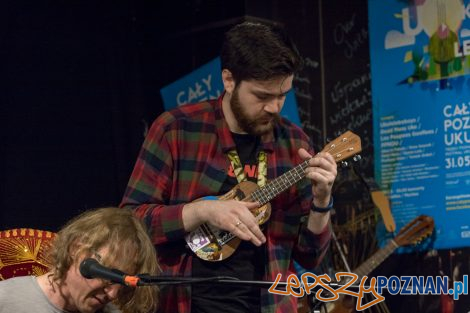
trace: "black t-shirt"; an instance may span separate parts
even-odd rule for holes
[[[260,288],[254,287],[239,285],[196,285],[192,287],[192,300],[191,313],[217,313],[221,312],[234,313],[256,313],[260,312]],[[241,280],[260,280],[263,278],[265,269],[265,245],[257,247],[250,242],[242,241],[232,256],[224,260],[216,262],[210,262],[202,260],[195,256],[193,259],[192,266],[193,277],[203,277],[226,276],[236,277]],[[232,133],[242,165],[244,166],[247,179],[257,183],[258,155],[260,145],[260,138],[250,135]],[[227,170],[228,175],[220,191],[221,195],[232,189],[238,182],[232,171]]]

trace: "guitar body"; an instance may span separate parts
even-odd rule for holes
[[[230,257],[238,247],[241,241],[240,239],[231,233],[214,227],[208,224],[202,224],[197,229],[186,236],[186,241],[193,252],[200,258],[209,261],[219,261]],[[250,195],[259,188],[255,183],[249,181],[245,181],[238,184],[224,195],[217,197],[205,197],[195,200],[194,202],[205,200],[231,200],[250,201]],[[263,224],[269,219],[271,212],[271,203],[267,203],[251,211],[258,221],[259,225]]]
[[[357,268],[351,272],[358,274],[358,278],[366,276],[389,256],[399,247],[418,243],[423,239],[429,236],[434,231],[434,221],[432,217],[424,215],[420,215],[402,228],[394,239],[390,240],[386,246],[376,252]],[[329,313],[351,313],[356,311],[356,305],[357,299],[350,295],[344,294],[340,294],[339,299],[335,301],[326,303],[326,311]],[[442,303],[442,312],[448,312],[452,313],[452,306],[444,300]],[[340,281],[339,284],[343,285],[347,283],[347,281]],[[445,311],[446,309],[450,311]]]

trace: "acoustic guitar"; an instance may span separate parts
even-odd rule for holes
[[[239,183],[227,193],[219,197],[206,197],[195,201],[211,199],[225,200],[234,199],[242,201],[260,202],[260,206],[251,211],[260,225],[264,224],[269,218],[271,213],[271,207],[269,201],[305,177],[305,170],[308,166],[308,159],[282,175],[273,180],[268,182],[265,186],[261,187],[252,182],[246,181]],[[205,222],[195,230],[187,234],[185,238],[187,244],[192,251],[200,258],[207,261],[220,261],[230,257],[240,244],[241,239],[227,231],[219,229]],[[322,152],[328,152],[335,158],[336,162],[340,162],[348,158],[357,154],[361,151],[361,142],[359,137],[350,131],[347,131],[337,138],[325,146]]]
[[[395,251],[398,247],[403,246],[417,244],[422,240],[432,234],[434,227],[434,221],[432,217],[424,215],[419,216],[402,228],[396,237],[388,242],[386,246],[375,253],[356,269],[352,271],[359,276],[358,282],[363,276],[367,276],[371,272]],[[338,300],[327,304],[327,311],[330,313],[349,313],[354,312],[355,306],[355,299],[351,296],[342,294]]]

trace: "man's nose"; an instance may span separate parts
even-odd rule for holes
[[[279,99],[278,97],[273,97],[273,99],[266,104],[264,108],[265,111],[269,113],[274,114],[280,113],[281,107],[282,107],[283,99]]]

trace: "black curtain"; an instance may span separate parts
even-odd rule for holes
[[[0,30],[1,106],[0,120],[2,133],[0,197],[0,229],[27,227],[55,230],[72,216],[85,209],[101,206],[118,204],[143,137],[144,125],[141,121],[147,113],[146,108],[151,99],[144,99],[141,83],[139,52],[139,38],[136,34],[135,8],[129,2],[83,1],[71,2],[11,1],[2,4],[2,26]],[[156,102],[153,110],[155,114],[161,109]]]
[[[160,89],[218,55],[223,34],[233,22],[243,15],[244,1],[228,4],[223,1],[29,1],[2,1],[0,8],[0,229],[30,227],[55,231],[69,219],[85,209],[119,204],[146,131],[150,124],[163,110]]]

